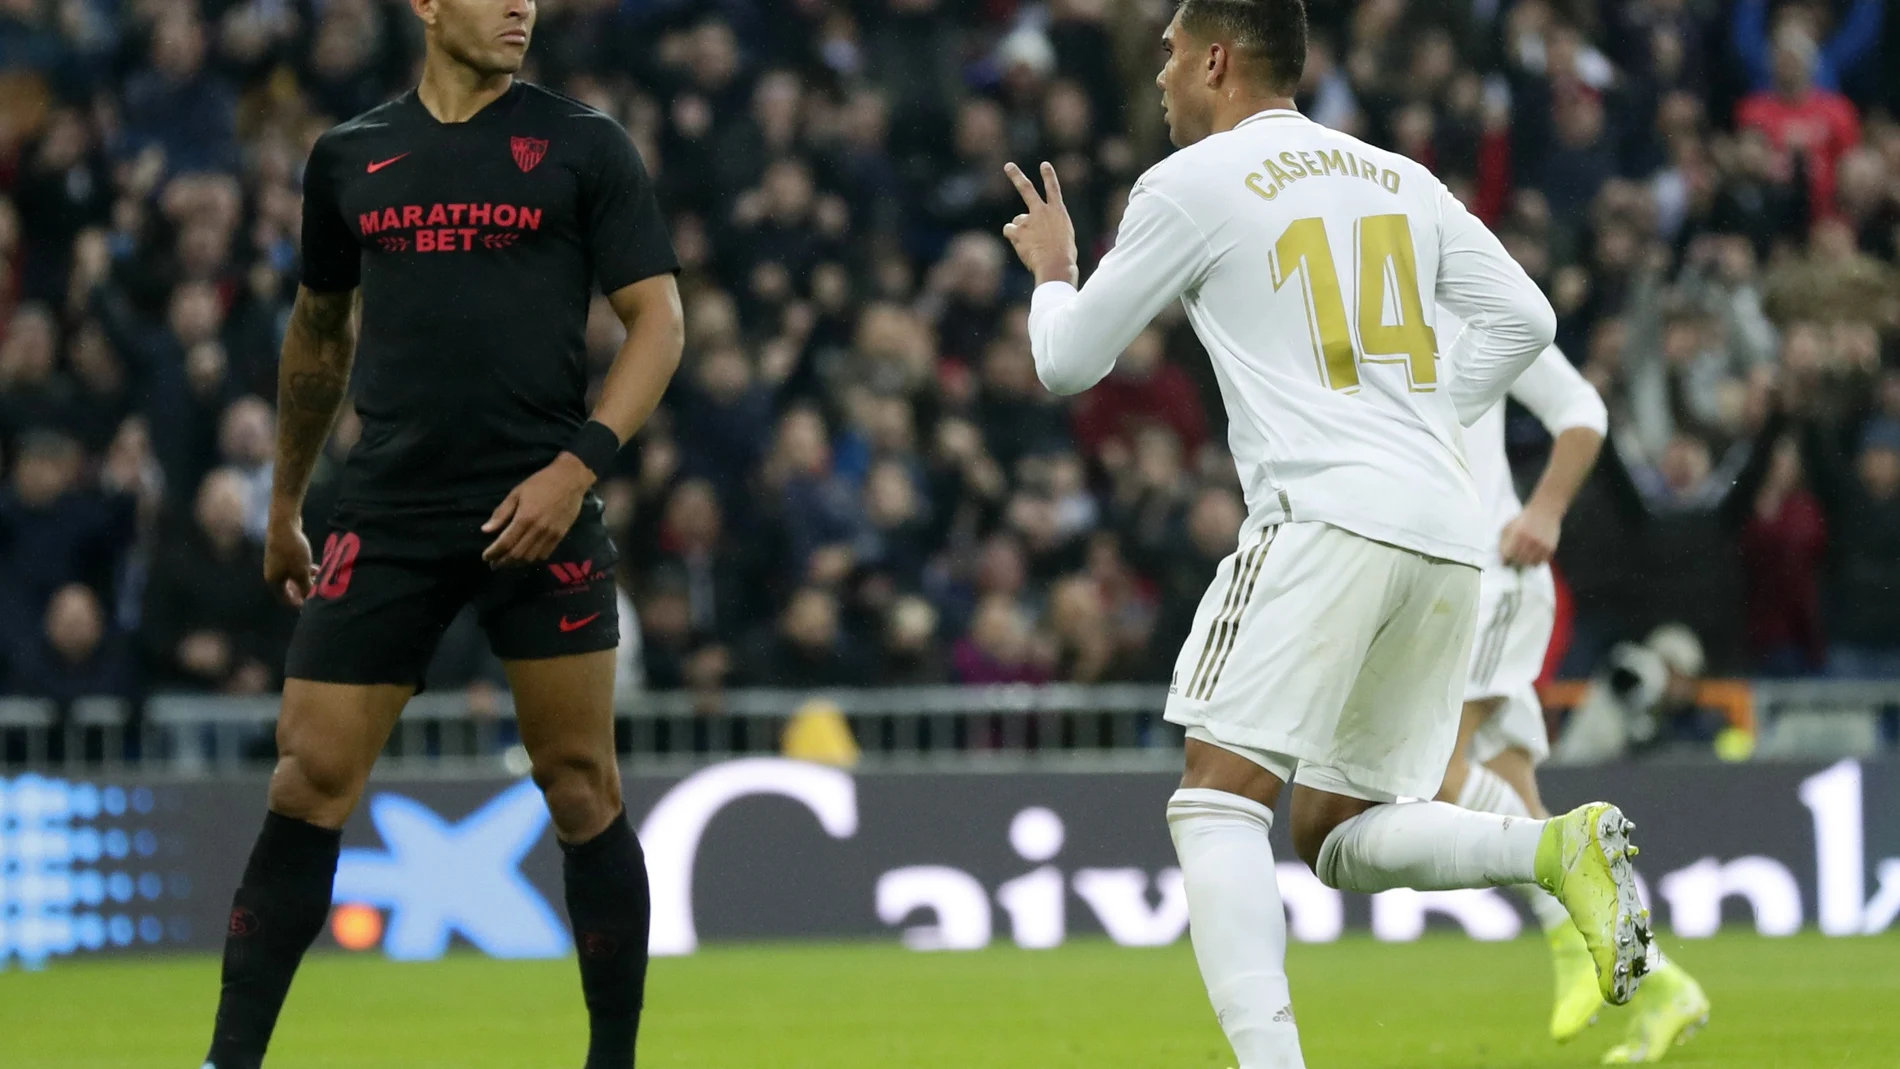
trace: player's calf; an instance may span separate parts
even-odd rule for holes
[[[1312,852],[1309,862],[1323,883],[1342,890],[1373,893],[1404,887],[1419,890],[1443,890],[1516,884],[1533,879],[1543,821],[1516,820],[1465,810],[1440,802],[1387,803],[1368,805],[1349,798],[1363,810],[1343,820],[1315,820],[1305,835],[1300,835],[1301,811],[1325,792],[1303,790],[1295,798],[1296,843],[1304,856]],[[1312,839],[1330,825],[1316,851]]]
[[[566,904],[578,952],[583,993],[591,1024],[586,1069],[630,1069],[634,1059],[648,960],[650,897],[644,854],[623,807],[613,739],[612,650],[569,657],[508,662],[510,681],[516,695],[518,720],[531,758],[533,779],[542,791],[561,842]]]
[[[575,749],[537,756],[532,775],[542,790],[561,838],[566,903],[579,956],[583,991],[591,1022],[587,1069],[626,1069],[633,1064],[648,961],[650,894],[643,851],[625,813],[620,796],[618,774],[610,752],[603,755]]]
[[[1271,806],[1282,785],[1282,777],[1259,762],[1272,759],[1263,753],[1256,761],[1199,737],[1190,729],[1187,751],[1188,773],[1166,807],[1168,824],[1180,864],[1195,954],[1218,1019],[1242,1066],[1300,1067],[1304,1066],[1285,968],[1286,918],[1279,897],[1270,835],[1274,814]]]
[[[260,1065],[297,967],[327,917],[340,849],[340,829],[360,796],[373,762],[411,690],[406,687],[359,687],[289,680],[277,729],[280,757],[269,788],[270,807],[231,905],[223,962],[221,995],[207,1064],[218,1069],[253,1069]]]

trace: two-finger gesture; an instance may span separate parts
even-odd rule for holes
[[[1003,228],[1003,232],[1024,264],[1033,274],[1038,285],[1051,281],[1065,281],[1073,285],[1080,283],[1074,227],[1064,204],[1060,185],[1053,165],[1044,161],[1040,169],[1047,199],[1038,193],[1032,182],[1014,162],[1005,165],[1005,173],[1024,200],[1026,210]]]

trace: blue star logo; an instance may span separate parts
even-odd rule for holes
[[[563,925],[542,895],[519,872],[520,861],[541,838],[550,819],[539,792],[531,782],[524,781],[508,789],[459,823],[447,822],[426,806],[401,794],[379,793],[370,802],[370,817],[387,848],[350,848],[342,851],[335,880],[334,901],[359,902],[390,911],[384,942],[385,953],[397,960],[425,960],[441,957],[457,932],[485,954],[504,958],[560,957],[568,952],[569,940]]]

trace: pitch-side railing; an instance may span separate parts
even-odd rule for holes
[[[759,689],[711,693],[669,692],[626,694],[616,704],[617,748],[629,768],[684,767],[739,755],[788,752],[823,759],[849,759],[879,767],[1086,763],[1161,767],[1177,764],[1180,732],[1160,719],[1167,691],[1156,685],[927,687],[806,691]],[[148,771],[187,776],[265,769],[273,760],[277,696],[153,695],[136,717],[117,699],[83,699],[62,715],[50,701],[0,697],[0,769],[87,766],[118,768],[135,763]],[[1751,687],[1764,755],[1819,756],[1865,754],[1891,745],[1900,719],[1900,681],[1816,681],[1757,681]],[[508,695],[428,692],[414,698],[386,746],[384,761],[411,771],[502,767],[526,771]]]

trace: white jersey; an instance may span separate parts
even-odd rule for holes
[[[1586,428],[1602,434],[1607,432],[1607,409],[1594,387],[1578,372],[1561,350],[1552,345],[1543,352],[1510,387],[1507,395],[1524,405],[1554,438],[1569,429]],[[1501,402],[1485,412],[1465,433],[1466,457],[1479,495],[1480,511],[1491,538],[1485,568],[1503,567],[1497,545],[1502,531],[1522,510],[1505,448],[1505,405]],[[1452,312],[1439,309],[1440,336],[1453,346],[1464,325]]]
[[[1316,521],[1437,558],[1481,567],[1495,538],[1479,520],[1479,500],[1464,458],[1460,428],[1493,407],[1522,369],[1549,345],[1556,325],[1549,303],[1497,240],[1423,166],[1285,110],[1269,110],[1176,153],[1147,171],[1131,192],[1115,246],[1079,291],[1064,282],[1046,282],[1035,291],[1028,328],[1040,379],[1056,394],[1080,393],[1109,373],[1118,355],[1166,304],[1179,297],[1214,366],[1229,417],[1229,443],[1248,504],[1247,532],[1285,521]],[[1465,317],[1469,326],[1441,363],[1435,328],[1437,302]]]

